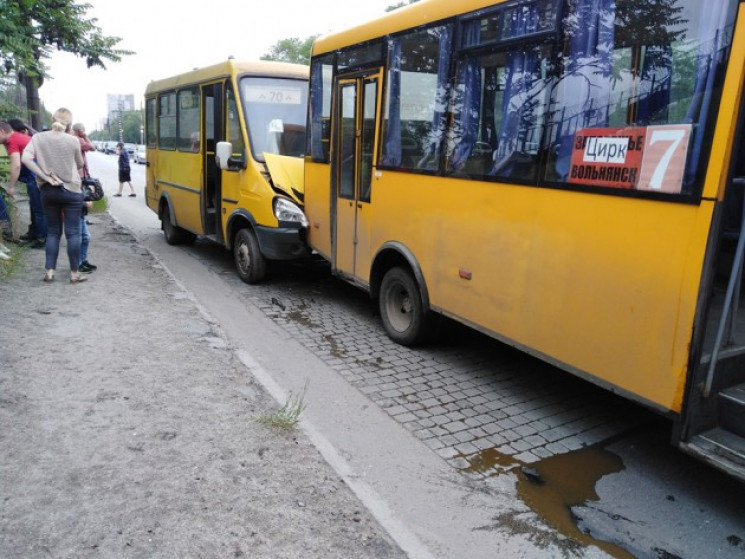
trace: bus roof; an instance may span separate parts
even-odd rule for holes
[[[398,32],[459,15],[502,3],[503,0],[421,0],[415,3],[392,11],[380,17],[342,31],[321,37],[314,42],[313,51],[314,56]]]
[[[301,79],[308,79],[309,73],[309,66],[270,61],[238,61],[230,59],[214,65],[200,68],[164,79],[151,81],[147,86],[145,95],[153,94],[160,91],[172,89],[182,86],[201,82],[216,78],[245,74],[261,76],[281,77]]]

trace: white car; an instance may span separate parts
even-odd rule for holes
[[[140,164],[146,164],[147,160],[146,149],[144,145],[138,145],[134,151],[133,162]]]

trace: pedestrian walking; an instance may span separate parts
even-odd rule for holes
[[[22,156],[22,162],[34,172],[40,184],[42,202],[47,220],[46,256],[44,282],[54,282],[59,251],[60,240],[64,226],[70,270],[70,283],[77,283],[88,279],[79,272],[80,244],[80,223],[83,200],[79,170],[84,165],[79,141],[68,133],[72,124],[72,114],[68,109],[60,108],[53,115],[52,130],[33,135]]]
[[[136,193],[131,181],[131,173],[129,155],[122,142],[118,142],[116,148],[116,153],[118,154],[118,158],[119,192],[113,196],[121,197],[124,187],[124,183],[128,183],[131,191],[128,197],[136,197]]]
[[[96,270],[97,266],[88,261],[88,250],[90,243],[90,233],[86,219],[87,214],[92,206],[92,202],[88,201],[84,201],[84,205],[81,214],[80,230],[81,234],[80,257],[79,272],[90,273]],[[72,127],[73,134],[79,141],[84,164],[80,172],[81,179],[86,179],[90,178],[87,162],[87,153],[96,149],[92,142],[88,138],[85,130],[85,126],[81,123],[75,123]]]

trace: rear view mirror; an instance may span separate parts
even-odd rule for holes
[[[216,153],[215,157],[217,166],[222,170],[233,170],[233,171],[245,168],[245,163],[242,157],[233,157],[233,147],[231,142],[221,141],[223,142],[217,142],[216,149]]]

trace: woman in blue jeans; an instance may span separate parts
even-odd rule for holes
[[[88,279],[79,273],[80,253],[80,224],[83,200],[79,170],[84,164],[78,139],[68,133],[72,124],[72,115],[69,110],[61,108],[57,110],[53,116],[52,130],[35,134],[23,152],[22,161],[36,176],[40,186],[42,203],[47,221],[46,260],[44,281],[54,281],[59,251],[59,246],[63,228],[67,242],[67,250],[70,268],[70,283],[77,283]]]

